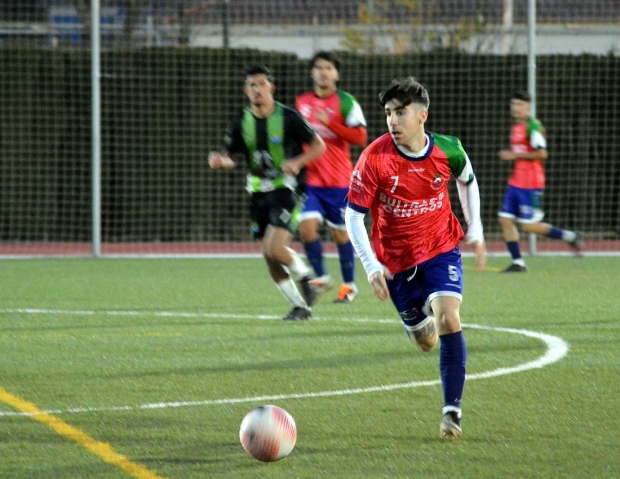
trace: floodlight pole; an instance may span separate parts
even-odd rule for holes
[[[92,165],[92,172],[91,176],[92,184],[92,242],[93,256],[97,257],[101,257],[101,106],[100,83],[100,4],[99,0],[92,0],[91,5],[91,104],[92,114],[91,121]]]
[[[513,0],[504,0],[503,22],[503,26],[504,34],[502,40],[502,53],[507,56],[510,52],[511,45],[510,44],[510,34],[512,33],[513,21]]]
[[[222,40],[224,49],[230,49],[230,4],[229,0],[223,0],[222,5],[222,35],[223,39]]]
[[[528,91],[531,97],[531,114],[534,118],[536,115],[536,0],[529,0],[528,19]]]
[[[529,0],[528,11],[528,65],[527,69],[528,73],[528,91],[531,97],[531,106],[530,113],[532,117],[536,118],[536,0]],[[537,239],[535,234],[530,233],[528,237],[529,253],[534,256],[537,252]]]
[[[367,0],[367,12],[371,23],[367,27],[367,33],[369,45],[374,45],[374,36],[373,27],[372,23],[376,20],[374,19],[375,7],[374,0]],[[372,46],[368,47],[372,50]],[[370,50],[369,53],[373,53]]]

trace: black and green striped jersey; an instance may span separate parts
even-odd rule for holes
[[[250,168],[248,176],[247,188],[248,192],[265,192],[283,188],[295,189],[297,185],[297,180],[293,175],[282,173],[281,166],[284,161],[299,155],[303,152],[303,145],[311,142],[316,134],[314,130],[298,112],[277,102],[273,113],[268,118],[256,118],[248,107],[232,123],[225,138],[225,148],[229,155],[242,155],[246,160]]]

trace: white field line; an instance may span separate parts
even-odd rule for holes
[[[370,393],[439,385],[442,381],[438,380],[420,381],[337,390],[273,395],[254,396],[235,398],[209,399],[197,401],[184,401],[151,403],[136,405],[101,407],[81,407],[42,411],[33,413],[19,412],[0,412],[0,416],[30,416],[40,414],[54,414],[85,413],[111,411],[126,411],[200,406],[275,401],[279,400],[317,398]],[[546,366],[560,360],[568,353],[569,345],[561,338],[547,334],[526,330],[468,324],[463,324],[463,328],[493,331],[515,334],[519,334],[541,340],[547,347],[546,352],[537,359],[512,367],[504,367],[485,372],[467,375],[467,381],[517,373]],[[0,314],[38,314],[93,315],[155,316],[186,317],[253,319],[279,319],[279,316],[265,315],[253,315],[141,311],[105,311],[29,309],[0,309]],[[313,318],[313,321],[333,321],[391,323],[395,324],[399,321],[391,319],[348,318],[328,319]]]

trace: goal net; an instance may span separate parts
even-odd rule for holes
[[[1,2],[0,11],[0,255],[92,255],[95,240],[93,225],[99,222],[102,255],[155,255],[256,254],[259,248],[251,241],[244,165],[230,171],[211,171],[206,161],[209,151],[221,148],[227,124],[246,104],[241,71],[249,63],[264,62],[275,74],[277,101],[293,106],[298,95],[312,89],[308,60],[318,50],[336,50],[343,60],[338,87],[354,95],[364,109],[370,141],[387,131],[377,96],[395,77],[414,75],[430,91],[431,105],[427,129],[459,137],[473,162],[481,190],[483,224],[491,252],[505,252],[497,217],[511,167],[498,159],[497,151],[508,147],[511,122],[508,102],[514,90],[528,90],[528,3],[505,0],[450,1],[446,0],[257,0],[101,1],[100,67],[101,121],[99,132],[92,129],[90,1],[31,0]],[[619,254],[620,250],[620,137],[617,133],[620,122],[620,3],[606,0],[545,0],[537,2],[536,112],[548,135],[547,183],[543,203],[547,221],[559,227],[584,232],[588,254]],[[538,238],[537,252],[569,253],[566,243]],[[93,182],[92,141],[96,136],[101,144],[101,174]],[[101,218],[93,218],[93,183],[101,198]],[[335,251],[327,232],[322,231],[328,253]],[[455,195],[451,201],[458,212],[459,203]],[[362,150],[352,148],[354,161]]]

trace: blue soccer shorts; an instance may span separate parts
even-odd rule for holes
[[[461,255],[457,247],[454,250],[441,254],[410,269],[400,273],[395,274],[393,280],[386,280],[392,301],[408,331],[414,331],[420,327],[420,323],[426,324],[426,318],[433,315],[429,304],[434,298],[442,296],[452,296],[462,301],[463,281]]]
[[[344,217],[347,201],[348,188],[337,188],[315,187],[307,185],[302,209],[299,221],[313,218],[317,218],[321,221],[325,220],[330,227],[341,230],[346,230]]]
[[[502,208],[498,215],[501,217],[513,218],[522,223],[536,223],[541,221],[544,217],[544,213],[541,208],[543,189],[531,189],[519,188],[509,185],[506,191],[503,199]]]

